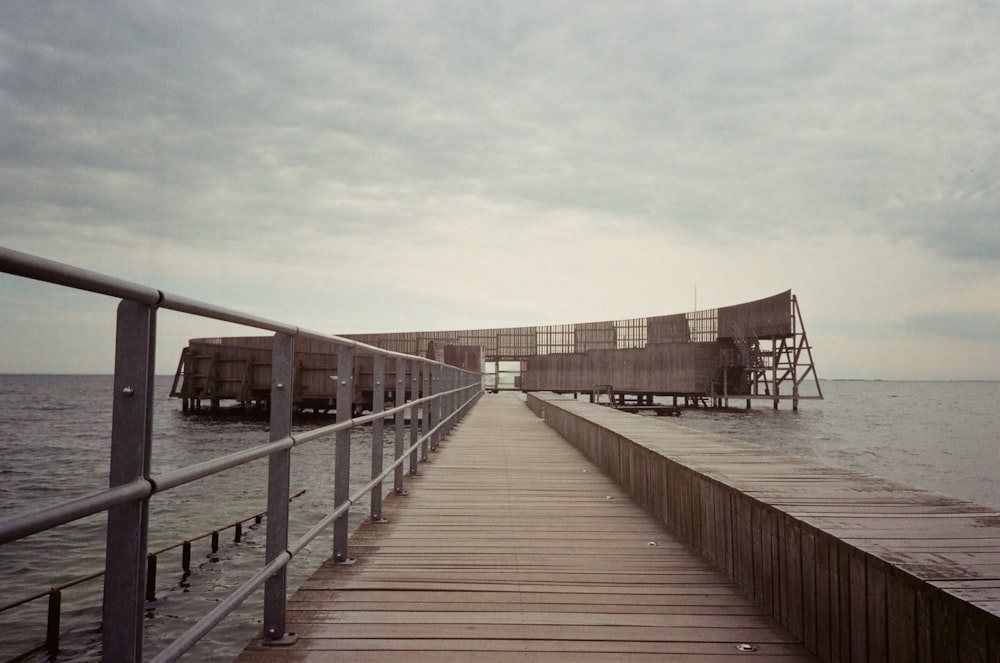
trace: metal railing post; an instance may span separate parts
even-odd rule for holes
[[[291,436],[294,395],[293,383],[294,375],[294,336],[276,332],[272,342],[271,388],[270,407],[270,441],[274,442]],[[266,563],[269,563],[287,551],[288,543],[291,449],[286,449],[269,455],[268,476],[266,546]],[[268,645],[290,645],[297,639],[294,633],[286,633],[285,614],[287,595],[287,567],[282,567],[264,583],[264,643]]]
[[[433,402],[424,403],[421,431],[421,436],[425,438],[420,445],[420,460],[426,462],[428,458],[429,441],[426,437],[431,429],[432,423]],[[432,365],[428,363],[423,365],[422,374],[423,382],[422,395],[426,397],[432,395]]]
[[[442,368],[442,390],[447,393],[442,402],[442,422],[447,420],[452,411],[452,402],[455,394],[449,393],[452,387],[452,368],[446,366]],[[450,422],[443,427],[441,438],[442,440],[446,438],[450,429]]]
[[[149,478],[150,468],[156,315],[154,307],[123,299],[118,307],[117,322],[110,467],[110,487]],[[109,508],[108,517],[103,612],[103,660],[109,663],[138,662],[142,660],[142,629],[144,619],[148,533],[148,496]]]
[[[457,369],[451,367],[448,371],[448,385],[449,391],[456,389],[460,386],[460,381],[461,377]],[[449,395],[448,411],[447,413],[449,416],[456,412],[458,407],[460,394],[456,392]],[[450,434],[450,432],[455,425],[455,419],[450,419],[446,432]]]
[[[353,348],[345,345],[339,347],[338,358],[336,418],[337,423],[347,422],[352,418],[353,410]],[[335,445],[334,509],[338,507],[350,498],[351,429],[337,431]],[[349,511],[345,511],[333,523],[333,561],[337,564],[347,564],[351,562],[348,557]]]
[[[372,411],[374,415],[385,411],[385,357],[377,353],[374,357],[373,370],[373,392]],[[371,479],[373,480],[382,473],[383,463],[383,451],[384,419],[379,418],[372,421],[372,438]],[[381,516],[383,487],[381,482],[371,489],[370,506],[371,521],[378,523],[386,522]]]
[[[449,387],[448,370],[446,366],[442,365],[437,367],[438,380],[440,392],[443,394],[447,392]],[[448,413],[448,404],[452,395],[445,395],[440,397],[438,412],[438,423],[443,422]],[[445,426],[436,437],[436,447],[440,447],[440,442],[446,435],[447,429]]]
[[[459,413],[455,426],[464,416],[464,401],[471,396],[471,390],[468,389],[469,383],[469,378],[467,374],[459,372],[456,375],[456,387],[462,390],[456,394],[455,408]]]
[[[431,443],[431,448],[434,452],[438,449],[441,437],[441,430],[435,430],[442,420],[443,404],[445,397],[441,395],[444,391],[444,385],[442,377],[443,367],[440,363],[432,365],[431,378],[432,383],[431,392],[435,397],[431,406],[432,415],[431,420],[431,429],[436,431],[432,434]]]
[[[418,475],[418,450],[415,446],[419,438],[420,423],[419,419],[418,405],[412,404],[410,408],[410,446],[414,447],[410,455],[409,472],[412,475]],[[423,365],[421,361],[411,360],[411,403],[415,403],[420,397],[420,375]]]
[[[454,368],[446,369],[446,387],[450,392],[457,387],[456,372]],[[450,393],[447,399],[446,406],[446,414],[448,417],[455,412],[457,405],[457,400],[458,394],[454,393]],[[450,419],[446,428],[445,435],[449,434],[454,424],[454,420]]]
[[[403,455],[404,447],[404,422],[405,418],[403,409],[398,409],[395,415],[394,426],[394,459],[398,462]],[[406,385],[405,381],[406,361],[402,358],[396,358],[396,407],[404,405],[406,398]],[[398,495],[404,494],[404,487],[403,483],[404,475],[403,462],[395,467],[394,476],[394,492]]]

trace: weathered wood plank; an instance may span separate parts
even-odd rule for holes
[[[421,476],[407,486],[408,497],[387,497],[382,509],[388,525],[365,524],[352,536],[350,552],[359,561],[352,567],[324,566],[301,586],[290,602],[287,619],[300,640],[290,648],[266,648],[257,640],[237,659],[241,663],[276,663],[281,661],[384,660],[390,653],[408,661],[489,660],[573,661],[662,660],[667,655],[695,661],[746,660],[735,645],[752,642],[757,660],[814,661],[802,645],[763,610],[744,597],[707,560],[689,550],[628,496],[629,489],[651,499],[644,454],[620,456],[618,447],[595,449],[610,463],[627,466],[621,474],[634,488],[619,488],[511,395],[486,397],[422,469]],[[685,526],[703,534],[716,559],[731,570],[734,565],[732,507],[728,495],[693,484],[690,505],[699,504],[695,520]],[[704,521],[712,512],[726,520],[722,530],[711,532]]]
[[[529,663],[591,663],[626,660],[632,663],[661,663],[665,660],[690,661],[694,663],[725,663],[734,660],[729,645],[717,645],[694,642],[664,643],[636,643],[625,646],[613,642],[610,650],[599,643],[582,642],[523,640],[486,641],[477,639],[452,640],[416,639],[388,641],[389,649],[380,641],[346,638],[310,641],[310,649],[293,653],[287,651],[285,660],[297,663],[328,663],[332,660],[348,660],[354,663],[383,663],[387,660],[401,659],[447,663],[467,663],[471,661],[490,663],[524,662]],[[815,660],[798,652],[797,648],[776,644],[767,655],[755,655],[753,660],[778,663],[802,663]],[[273,660],[267,651],[244,651],[240,663],[269,663]]]
[[[619,448],[629,444],[662,456],[665,467],[664,500],[684,507],[668,509],[667,525],[677,536],[718,565],[753,598],[826,660],[1000,660],[1000,513],[991,508],[851,471],[836,469],[729,438],[694,431],[679,425],[588,406],[548,394],[528,397],[542,402],[546,422],[572,441],[577,434],[614,438]],[[750,519],[752,534],[747,538],[732,518]],[[730,532],[734,567],[728,565],[725,534]],[[733,506],[729,513],[719,507],[725,500],[719,495],[726,492]],[[744,573],[740,566],[747,557],[752,561],[753,574]],[[658,505],[646,505],[653,514]]]

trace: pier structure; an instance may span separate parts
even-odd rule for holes
[[[836,662],[935,663],[1000,661],[1000,513],[990,508],[856,472],[836,469],[756,445],[647,417],[638,417],[556,394],[538,392],[523,400],[511,394],[486,396],[443,445],[406,496],[386,500],[387,524],[364,524],[350,540],[355,566],[324,565],[289,599],[288,622],[299,638],[289,649],[268,646],[263,638],[251,643],[235,663],[317,662],[336,655],[352,661],[497,661],[740,660]]]
[[[728,406],[731,398],[747,403],[764,399],[777,408],[781,401],[789,401],[796,410],[800,400],[822,398],[822,392],[797,298],[789,290],[760,300],[715,309],[624,320],[527,327],[439,331],[348,334],[343,336],[374,347],[412,355],[433,356],[451,365],[478,370],[489,364],[494,368],[488,390],[552,391],[558,393],[589,393],[598,385],[610,385],[621,404],[652,405],[655,397],[672,399],[672,405]],[[172,395],[197,408],[203,400],[216,407],[224,400],[259,405],[267,401],[268,350],[266,338],[229,337],[191,340],[179,359]],[[333,371],[331,350],[318,341],[296,351],[297,404],[302,408],[325,409],[333,407],[337,396],[328,375]],[[370,371],[363,362],[359,366],[353,405],[360,410],[371,409]],[[518,366],[512,381],[505,386],[500,366],[511,363]]]
[[[482,393],[482,375],[428,358],[402,354],[178,295],[88,270],[0,247],[0,272],[116,299],[114,375],[110,401],[109,488],[81,496],[59,494],[53,503],[0,517],[0,546],[92,516],[106,514],[105,564],[104,587],[101,624],[102,660],[108,663],[167,663],[179,659],[256,591],[264,593],[263,630],[273,642],[294,642],[294,634],[286,632],[287,566],[317,537],[332,530],[332,561],[346,564],[350,509],[367,503],[373,521],[379,521],[385,492],[404,493],[405,464],[413,476],[446,436],[472,408]],[[150,501],[162,493],[266,458],[267,480],[258,490],[267,499],[264,565],[180,635],[151,657],[144,649],[144,632],[153,566],[149,547]],[[160,309],[270,331],[268,435],[247,447],[179,467],[154,472],[154,376],[158,315]],[[293,434],[292,417],[295,404],[295,348],[317,341],[337,347],[334,380],[339,403],[353,402],[355,365],[370,356],[373,393],[373,414],[355,417],[352,408],[338,408],[335,422]],[[288,533],[292,451],[302,445],[333,437],[332,497],[329,513],[294,541]],[[371,469],[357,491],[351,482],[352,429],[369,426]],[[39,648],[15,654],[15,660],[47,648],[50,657],[59,656],[61,595],[53,590],[45,637]],[[393,461],[385,466],[385,421],[393,423]],[[386,376],[391,366],[397,403],[386,405]],[[21,600],[3,608],[25,605]],[[400,383],[409,375],[409,388]]]
[[[0,247],[0,271],[118,299],[108,489],[0,518],[0,546],[96,514],[107,514],[102,632],[104,662],[176,661],[255,592],[263,592],[262,636],[244,652],[245,661],[322,661],[349,650],[352,661],[404,652],[407,660],[468,660],[470,651],[495,660],[594,660],[758,657],[769,661],[1000,662],[1000,514],[994,509],[814,462],[650,417],[637,416],[551,392],[483,396],[482,375],[431,359],[302,329]],[[153,378],[158,310],[162,309],[254,327],[272,333],[268,440],[189,465],[153,473]],[[262,567],[158,653],[144,652],[150,501],[160,494],[266,457],[266,549]],[[315,339],[337,345],[337,401],[353,403],[355,363],[372,356],[372,413],[354,418],[352,408],[339,407],[335,423],[293,433],[295,348]],[[295,541],[289,537],[290,469],[297,447],[334,435],[332,497],[328,513]],[[329,561],[289,602],[286,569],[303,549],[331,530]],[[351,429],[371,425],[371,477],[351,495]],[[367,496],[371,518],[351,540],[347,513]],[[383,423],[393,421],[393,462],[383,468]],[[394,369],[396,404],[386,405],[389,367]]]
[[[514,394],[486,395],[409,485],[406,497],[387,497],[383,512],[388,523],[362,525],[349,540],[354,566],[324,565],[294,593],[288,604],[287,623],[299,638],[290,648],[270,647],[262,637],[249,645],[234,663],[283,663],[333,660],[434,662],[587,661],[745,661],[750,654],[767,661],[803,663],[819,660],[761,606],[746,597],[735,584],[652,515],[644,512],[626,491],[541,420]]]
[[[636,417],[553,394],[528,395],[529,407],[682,541],[705,558],[757,605],[761,606],[822,661],[935,662],[1000,661],[1000,513],[997,509],[861,473],[840,469],[731,438],[698,431],[650,417]]]
[[[209,410],[216,413],[226,400],[246,409],[265,411],[269,408],[271,391],[272,339],[266,336],[236,337],[191,339],[181,352],[171,389],[171,396],[181,399],[183,411]],[[292,379],[294,406],[297,410],[324,413],[335,411],[338,400],[338,343],[321,338],[302,338],[296,345],[293,358],[294,370]],[[375,395],[375,353],[360,350],[351,368],[350,411],[354,416],[373,409]],[[447,346],[437,347],[432,341],[425,346],[423,355],[455,367],[480,373],[482,364],[479,348]],[[387,389],[383,401],[390,405],[412,398],[412,373],[408,367],[398,376],[395,366],[388,366],[384,378]]]
[[[589,393],[597,385],[611,385],[623,403],[650,404],[653,397],[666,397],[689,404],[728,405],[728,400],[767,400],[775,406],[787,399],[796,410],[800,400],[823,398],[798,299],[790,290],[758,300],[719,308],[667,315],[609,321],[528,327],[429,332],[350,334],[350,338],[396,351],[420,354],[427,343],[481,347],[484,361],[495,365],[494,389],[500,390],[500,363],[515,362],[520,366],[512,386],[515,390],[566,393]]]

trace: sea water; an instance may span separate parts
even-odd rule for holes
[[[28,376],[0,376],[0,519],[107,488],[111,426],[112,376]],[[246,523],[242,541],[236,545],[232,528],[220,533],[220,549],[212,554],[210,538],[192,542],[192,573],[182,573],[180,548],[162,555],[158,563],[157,600],[147,603],[143,650],[147,661],[263,566],[266,520],[260,524]],[[262,460],[153,496],[150,505],[149,551],[156,551],[266,511],[267,459]],[[106,515],[100,514],[0,547],[0,607],[104,569]],[[155,382],[152,470],[154,475],[269,441],[267,416],[184,414],[179,400],[168,397],[172,378],[158,377]],[[290,541],[296,540],[333,508],[334,439],[333,435],[295,448],[292,456],[290,493],[295,496],[290,505]],[[63,591],[62,646],[58,662],[99,661],[102,579],[97,579]],[[193,649],[185,660],[228,663],[262,627],[262,595],[259,591]],[[6,660],[45,641],[45,599],[0,614],[5,637],[0,640],[0,660]],[[332,530],[325,531],[295,558],[289,570],[288,588],[295,588],[332,554]],[[352,492],[365,484],[370,474],[372,445],[370,427],[352,431]],[[332,417],[312,417],[294,424],[297,431],[334,423]],[[368,504],[362,501],[351,512],[352,528],[368,516]],[[383,455],[385,466],[392,462],[393,432],[387,425]],[[38,654],[32,661],[49,660],[45,654]]]
[[[801,400],[798,412],[792,412],[790,401],[781,401],[777,411],[766,401],[754,401],[750,410],[735,407],[727,411],[685,410],[681,418],[669,420],[694,428],[733,437],[834,466],[855,470],[1000,509],[1000,382],[978,381],[838,381],[820,381],[824,400]],[[741,406],[745,402],[731,398],[730,406]]]

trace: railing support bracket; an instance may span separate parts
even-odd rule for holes
[[[278,637],[265,637],[262,644],[267,647],[287,647],[293,645],[297,642],[298,636],[296,632],[287,632]]]

